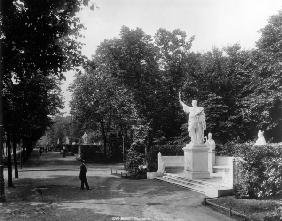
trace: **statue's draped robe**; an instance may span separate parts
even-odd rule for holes
[[[87,144],[88,142],[88,136],[85,132],[83,136],[82,135],[83,144]]]
[[[204,140],[204,131],[206,128],[205,117],[204,108],[202,107],[190,107],[181,102],[181,104],[185,113],[189,114],[188,127],[189,136],[191,137],[191,142],[195,144],[202,144]]]

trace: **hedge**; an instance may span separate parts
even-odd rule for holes
[[[276,207],[275,211],[268,214],[266,214],[268,215],[264,217],[264,221],[279,221],[279,220],[281,221],[282,219],[282,206],[281,206],[277,208]]]
[[[237,161],[236,172],[237,181],[234,186],[235,192],[236,197],[241,198],[245,197],[252,198],[262,198],[278,194],[282,191],[282,145],[280,144],[273,145],[255,146],[252,144],[236,144],[232,147],[235,156],[239,157],[241,160]]]

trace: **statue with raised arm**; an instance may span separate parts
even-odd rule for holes
[[[203,144],[204,140],[204,131],[206,128],[205,117],[204,108],[202,107],[198,107],[197,104],[197,100],[192,100],[192,107],[190,107],[185,104],[181,101],[181,94],[179,91],[179,100],[182,107],[185,113],[189,114],[188,127],[189,137],[191,138],[191,142],[189,143],[196,144]]]

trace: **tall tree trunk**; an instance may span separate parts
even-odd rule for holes
[[[3,99],[2,101],[3,93],[3,76],[2,65],[0,65],[0,202],[4,202],[5,200],[5,186],[3,168],[4,168],[3,163],[3,126]],[[1,50],[0,51],[0,55],[2,59],[2,57]]]
[[[102,121],[100,122],[101,126],[101,131],[104,143],[104,155],[106,160],[107,152],[107,147],[106,149],[107,145],[107,139],[105,131],[104,122]]]
[[[13,187],[12,174],[12,168],[11,153],[11,142],[10,135],[8,132],[7,137],[7,146],[8,156],[7,160],[8,174],[8,187]]]
[[[23,146],[22,151],[23,149],[22,156],[22,161],[23,163],[26,162],[27,156],[27,150],[28,144],[28,140],[29,139],[25,138],[23,140]]]
[[[145,164],[147,167],[148,169],[149,165],[148,158],[148,154],[151,148],[153,141],[152,131],[149,131],[148,134],[148,139],[145,146]]]
[[[17,145],[15,137],[15,135],[13,135],[13,152],[14,164],[15,174],[15,178],[18,178],[18,174],[17,159],[17,152],[16,154],[17,148],[16,150]]]
[[[20,167],[22,170],[23,162],[23,146],[21,142],[20,146],[21,145],[20,159]]]

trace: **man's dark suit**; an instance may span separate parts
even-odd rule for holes
[[[87,190],[89,190],[89,188],[86,175],[87,171],[87,169],[84,163],[83,162],[80,166],[80,169],[79,178],[81,181],[81,188],[83,191],[84,187],[84,183],[85,185]]]

